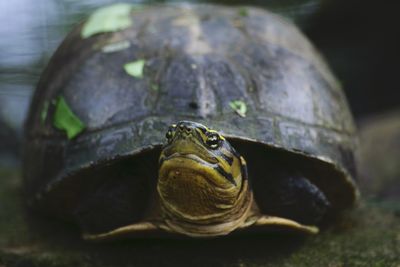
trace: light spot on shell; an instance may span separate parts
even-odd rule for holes
[[[200,23],[201,23],[199,19],[191,10],[187,10],[183,16],[173,21],[172,25],[180,27],[186,27],[188,31],[188,40],[185,49],[188,54],[209,54],[212,50],[209,44],[203,40],[203,32]]]
[[[130,43],[128,40],[124,40],[124,41],[113,43],[108,44],[103,47],[102,50],[103,53],[111,53],[121,51],[126,49],[130,47]]]

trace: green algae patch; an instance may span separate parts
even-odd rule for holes
[[[156,84],[152,84],[151,87],[152,90],[156,92],[160,91],[159,90],[159,86]]]
[[[240,116],[242,117],[246,117],[247,109],[247,104],[240,100],[234,100],[236,101],[231,101],[229,104],[232,109]]]
[[[65,131],[67,135],[68,139],[72,139],[84,130],[85,126],[81,120],[75,115],[66,102],[64,98],[60,96],[57,101],[56,108],[53,119],[53,124],[57,129]]]
[[[238,10],[238,14],[243,17],[247,17],[249,14],[248,9],[244,7],[243,7]]]
[[[128,28],[132,25],[132,21],[130,15],[132,9],[132,5],[124,3],[120,3],[109,6],[104,7],[97,10],[93,13],[85,23],[82,29],[81,34],[82,38],[87,38],[92,36],[96,34],[108,32],[114,32],[122,30]]]
[[[136,78],[143,78],[143,74],[144,66],[146,62],[144,59],[140,59],[135,61],[127,63],[124,65],[124,69],[126,72],[128,74]]]

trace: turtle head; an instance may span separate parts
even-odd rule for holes
[[[201,124],[189,121],[180,121],[179,123],[171,125],[166,133],[166,143],[161,153],[160,160],[159,176],[157,188],[164,214],[170,225],[175,231],[190,235],[201,235],[196,232],[207,232],[207,235],[218,235],[234,229],[224,229],[233,227],[236,221],[243,217],[249,206],[248,199],[249,190],[247,184],[246,166],[244,160],[221,134]],[[222,233],[210,233],[210,227],[219,225],[218,229]],[[229,227],[220,226],[228,223]]]

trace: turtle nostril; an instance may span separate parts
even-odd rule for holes
[[[179,129],[183,131],[185,127],[183,124],[180,124],[179,127]]]

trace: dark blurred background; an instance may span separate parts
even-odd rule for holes
[[[396,1],[344,0],[275,0],[241,1],[237,0],[225,1],[192,1],[187,2],[211,2],[229,5],[255,5],[272,10],[295,22],[306,34],[325,56],[344,88],[357,122],[374,115],[400,108],[400,87],[399,83],[400,41],[399,5]],[[111,0],[43,0],[39,1],[25,0],[0,1],[0,165],[19,166],[20,143],[24,121],[32,94],[41,72],[57,46],[71,28],[98,7],[115,2]],[[173,3],[182,1],[129,1],[138,4]]]

